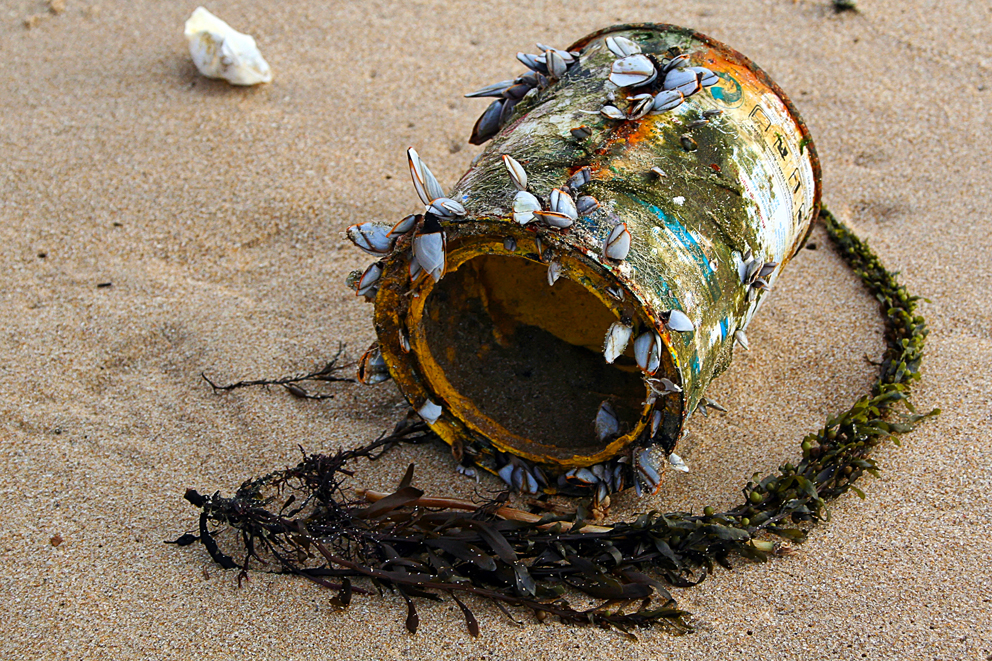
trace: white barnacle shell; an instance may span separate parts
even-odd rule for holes
[[[558,261],[554,260],[550,262],[547,275],[549,286],[553,286],[556,281],[560,278],[562,271],[562,266]]]
[[[520,163],[510,155],[504,154],[502,157],[504,165],[507,170],[511,180],[515,187],[520,191],[526,190],[528,181],[526,172]]]
[[[658,114],[672,110],[676,108],[682,104],[684,100],[684,96],[680,90],[662,90],[655,95],[652,112],[654,114]]]
[[[633,120],[641,119],[653,110],[654,103],[654,99],[651,94],[641,94],[631,97],[632,104],[628,114],[628,119]]]
[[[708,87],[717,84],[720,79],[712,70],[704,67],[690,67],[689,69],[697,73],[701,86]]]
[[[619,88],[644,85],[653,81],[657,74],[654,64],[645,56],[641,54],[634,54],[615,61],[612,66],[609,80]]]
[[[439,418],[442,412],[442,407],[429,399],[418,409],[417,413],[429,424],[433,425]]]
[[[567,64],[564,58],[559,53],[554,50],[547,50],[545,53],[545,58],[546,66],[549,72],[554,78],[559,79],[563,77],[567,71]]]
[[[383,227],[370,222],[366,222],[348,227],[346,233],[349,239],[362,250],[371,254],[385,254],[391,251],[393,244],[393,239],[389,236],[389,232]]]
[[[365,296],[372,289],[376,287],[382,273],[382,266],[378,263],[374,263],[366,269],[358,281],[356,295],[359,296]]]
[[[604,357],[607,363],[611,364],[624,352],[632,334],[632,327],[619,322],[614,322],[609,328],[605,338],[604,347]]]
[[[534,219],[534,212],[541,210],[541,205],[539,200],[532,194],[523,190],[519,190],[514,198],[513,211],[513,217],[516,222],[522,225],[525,225]]]
[[[620,426],[618,418],[615,412],[609,402],[603,401],[598,409],[594,424],[597,437],[601,442],[613,437],[619,436]],[[595,477],[591,472],[587,471],[594,478],[588,482],[595,483]],[[585,477],[584,473],[579,479]],[[580,477],[577,472],[576,477]]]
[[[432,232],[415,235],[413,242],[413,252],[421,268],[432,276],[435,281],[439,281],[444,272],[445,264],[445,238],[443,232]]]
[[[558,188],[552,190],[550,197],[550,203],[551,211],[565,215],[573,221],[578,218],[578,212],[574,201],[570,194]]]
[[[600,109],[600,113],[606,118],[616,120],[626,120],[626,114],[618,108],[612,105],[607,104]]]
[[[661,338],[655,333],[650,331],[641,334],[634,342],[634,349],[636,361],[641,369],[650,374],[654,374],[660,366],[661,356]]]
[[[607,48],[618,58],[624,58],[628,56],[641,53],[641,49],[636,43],[629,39],[624,37],[617,36],[615,37],[608,37],[605,41]]]
[[[425,206],[430,206],[434,200],[445,197],[445,193],[436,178],[419,156],[415,149],[411,147],[407,151],[409,165],[412,179],[416,192]]]
[[[685,97],[689,97],[701,88],[697,72],[690,69],[677,67],[667,72],[664,79],[664,88],[667,90],[676,90],[682,93]]]
[[[574,222],[573,217],[561,212],[546,210],[534,211],[534,216],[554,228],[563,229],[570,227]]]
[[[689,332],[695,330],[694,325],[688,316],[684,312],[674,309],[669,311],[668,318],[665,324],[670,330],[681,332]]]
[[[466,211],[463,205],[453,199],[444,197],[438,197],[431,202],[428,208],[431,213],[443,218],[450,218],[458,216],[464,216]]]
[[[604,246],[603,253],[604,257],[615,260],[622,260],[626,258],[629,252],[631,245],[631,235],[625,223],[621,222],[612,229],[604,242]]]
[[[650,379],[649,382],[653,392],[660,394],[665,394],[682,392],[682,388],[667,378],[663,377],[659,379]],[[660,390],[655,386],[660,386]]]
[[[394,238],[406,234],[413,230],[417,223],[422,217],[417,215],[409,215],[400,221],[388,232],[387,237]]]
[[[681,457],[675,453],[671,453],[668,458],[670,466],[675,470],[682,472],[689,472],[689,467]]]
[[[247,86],[271,82],[272,78],[271,69],[259,51],[255,41],[250,35],[240,33],[202,7],[197,7],[185,24],[185,34],[193,62],[201,74],[209,78],[223,79],[234,85]]]
[[[740,329],[734,332],[734,336],[736,343],[740,345],[744,351],[749,351],[749,342],[744,330]]]

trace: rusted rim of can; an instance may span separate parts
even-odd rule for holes
[[[735,60],[750,71],[782,100],[800,130],[805,148],[808,152],[813,172],[814,188],[812,220],[806,234],[801,241],[796,244],[797,251],[805,244],[819,216],[822,191],[822,173],[817,151],[807,126],[800,112],[789,97],[767,72],[743,54],[720,41],[697,31],[677,25],[645,22],[641,23],[619,24],[598,30],[576,41],[566,50],[573,51],[584,48],[589,42],[612,33],[639,30],[648,30],[681,34],[703,42],[730,60]]]
[[[468,444],[478,444],[484,452],[488,446],[558,470],[590,466],[615,457],[626,448],[644,446],[653,411],[658,410],[682,420],[685,402],[682,395],[656,400],[645,383],[645,398],[636,423],[628,432],[601,446],[593,453],[570,453],[565,458],[564,451],[512,433],[497,421],[483,413],[452,385],[430,350],[423,324],[424,308],[436,284],[426,275],[413,285],[410,280],[405,250],[397,249],[385,263],[380,288],[375,301],[374,320],[380,348],[392,377],[413,407],[418,410],[428,401],[442,405],[442,415],[430,426],[459,456]],[[619,319],[634,314],[643,326],[655,329],[662,338],[664,346],[662,371],[681,387],[683,375],[663,323],[635,291],[607,265],[588,255],[565,235],[555,231],[535,232],[502,218],[481,218],[444,225],[448,237],[447,260],[449,273],[476,256],[495,255],[524,259],[534,263],[547,264],[537,252],[507,250],[504,243],[507,238],[533,243],[537,237],[563,261],[573,280],[586,289]],[[620,301],[605,292],[608,287],[620,288],[625,294]],[[410,349],[403,346],[403,335]]]

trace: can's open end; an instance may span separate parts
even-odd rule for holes
[[[590,465],[611,457],[646,433],[655,403],[635,359],[632,340],[611,365],[603,356],[604,338],[614,322],[650,327],[654,322],[645,317],[632,297],[606,268],[577,251],[556,251],[540,243],[539,235],[504,222],[464,224],[447,238],[447,272],[437,284],[428,277],[412,286],[402,264],[388,266],[379,296],[396,297],[397,305],[376,299],[376,318],[382,349],[394,377],[416,408],[428,399],[443,406],[445,413],[432,427],[454,447],[470,436],[538,463],[564,468]],[[665,350],[657,376],[680,382],[671,357]],[[601,408],[605,402],[616,419],[616,429],[602,422]],[[672,415],[678,416],[679,407],[671,403]]]

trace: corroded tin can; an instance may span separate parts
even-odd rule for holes
[[[655,444],[671,453],[710,381],[729,365],[735,345],[782,270],[804,242],[820,202],[820,171],[807,129],[787,97],[764,72],[738,52],[704,35],[672,25],[643,24],[610,27],[579,40],[567,51],[574,59],[567,72],[523,97],[450,196],[465,206],[465,216],[442,220],[447,252],[444,278],[410,280],[411,238],[401,238],[383,263],[374,315],[380,350],[390,373],[415,409],[433,409],[433,428],[466,464],[506,453],[535,464],[551,476],[632,456]],[[625,45],[632,44],[664,75],[666,66],[704,67],[710,83],[671,110],[634,118],[637,97],[609,82]],[[511,155],[527,173],[527,189],[546,205],[554,188],[596,199],[598,206],[564,229],[539,223],[519,224],[513,214],[516,193],[502,155]],[[634,343],[647,332],[663,344],[654,374],[640,367]],[[631,331],[623,354],[610,364],[603,357],[604,338],[617,323]],[[626,227],[631,245],[623,260],[610,259],[603,245]],[[671,311],[683,312],[693,327],[675,330]],[[596,422],[606,401],[613,418],[605,429]]]

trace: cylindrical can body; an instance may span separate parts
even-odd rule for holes
[[[544,466],[551,474],[600,463],[656,443],[671,452],[710,381],[728,365],[736,342],[784,267],[804,241],[819,204],[819,168],[806,128],[783,92],[754,64],[728,47],[686,29],[654,24],[613,27],[586,37],[569,49],[574,58],[566,73],[526,95],[450,195],[468,211],[464,217],[443,220],[447,260],[444,278],[410,280],[411,240],[401,239],[385,262],[376,300],[375,321],[382,354],[391,374],[416,409],[430,402],[434,429],[454,447],[456,456],[506,452]],[[673,108],[638,116],[638,95],[613,83],[623,48],[640,50],[663,77],[666,67],[700,67],[699,80],[710,77]],[[513,210],[519,187],[512,182],[503,155],[511,155],[527,174],[526,188],[547,210],[562,190],[580,201],[577,220],[565,229],[537,221],[522,225]],[[621,338],[609,363],[601,352],[617,327]],[[630,250],[605,250],[625,229],[629,232]],[[643,366],[654,340],[661,349],[653,366]]]

